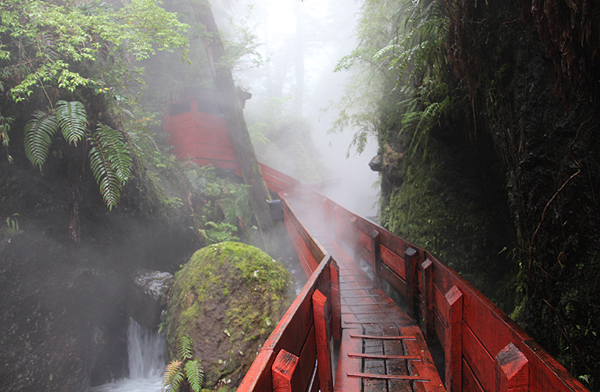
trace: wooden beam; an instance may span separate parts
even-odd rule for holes
[[[298,362],[298,357],[282,349],[279,352],[272,366],[272,376],[273,390],[280,392],[292,392],[292,378]]]
[[[445,379],[446,389],[450,392],[460,392],[462,379],[462,320],[463,296],[458,287],[454,286],[446,293],[445,297],[447,304],[447,314],[444,316],[447,324],[445,330]]]
[[[319,290],[315,290],[312,297],[314,316],[318,366],[317,370],[319,381],[321,391],[328,392],[333,392],[333,382],[330,343],[331,330],[328,328],[327,317],[327,299]]]
[[[529,392],[529,361],[519,349],[511,342],[504,349],[499,352],[495,358],[496,392]]]

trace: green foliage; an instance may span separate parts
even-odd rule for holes
[[[190,164],[186,173],[189,182],[200,199],[203,208],[194,218],[196,219],[199,233],[207,243],[216,243],[229,240],[238,240],[237,232],[251,229],[252,215],[246,185],[234,182],[228,179],[217,176],[214,168],[209,166],[203,167],[194,164]]]
[[[237,233],[237,227],[231,224],[225,222],[221,222],[217,223],[210,221],[204,223],[204,229],[197,229],[201,235],[208,244],[212,244],[219,243],[225,241],[237,241],[240,239],[233,233]]]
[[[77,146],[77,142],[84,139],[90,144],[89,157],[91,170],[106,204],[111,209],[118,203],[122,187],[128,179],[131,173],[132,163],[128,146],[121,132],[99,123],[95,132],[91,132],[87,126],[86,112],[83,103],[76,101],[70,102],[58,101],[55,111],[47,113],[38,110],[25,126],[25,139],[24,143],[26,155],[31,162],[41,170],[47,158],[53,138],[59,130],[67,143]]]
[[[166,365],[163,377],[163,390],[174,392],[180,391],[182,386],[187,383],[193,392],[200,392],[204,378],[204,371],[199,359],[194,359],[193,350],[193,341],[188,335],[181,335],[178,340],[178,346],[179,360],[173,360]]]
[[[447,28],[447,20],[444,16],[444,2],[439,0],[395,1],[369,0],[363,4],[363,15],[359,23],[359,45],[351,54],[341,59],[336,70],[355,70],[358,74],[347,88],[347,92],[337,105],[338,114],[329,132],[341,132],[345,129],[351,129],[354,133],[350,148],[355,147],[358,153],[363,151],[370,136],[375,136],[383,130],[378,109],[382,106],[381,97],[395,91],[402,97],[398,104],[403,115],[401,131],[408,133],[412,139],[413,151],[420,145],[429,126],[449,107],[450,101],[448,95],[431,94],[430,87],[438,90],[439,72],[443,72],[444,62],[443,52]],[[435,95],[437,100],[430,100]]]
[[[179,350],[179,357],[182,361],[184,360],[191,359],[193,356],[193,343],[192,339],[188,336],[184,335],[179,338],[178,342]]]
[[[163,390],[174,391],[174,392],[179,390],[181,384],[184,379],[184,375],[182,369],[183,361],[173,360],[166,366],[163,376]]]
[[[120,193],[123,186],[128,179],[131,173],[132,162],[129,152],[128,146],[120,132],[102,124],[98,124],[97,130],[89,135],[89,140],[91,147],[89,151],[90,166],[95,179],[105,202],[110,209],[116,205],[120,197]]]
[[[47,113],[40,111],[36,111],[32,119],[28,121],[25,127],[25,151],[26,155],[31,162],[41,170],[43,165],[46,161],[53,138],[59,129],[67,143],[77,146],[77,142],[83,139],[87,128],[87,122],[86,113],[83,103],[76,101],[70,102],[62,101],[58,101],[56,108],[53,112]]]
[[[50,145],[58,127],[56,120],[55,115],[51,113],[47,113],[40,111],[36,111],[32,119],[25,125],[25,151],[26,155],[33,165],[37,166],[41,169],[47,158]]]
[[[92,86],[125,87],[131,74],[136,72],[119,58],[126,54],[137,60],[146,59],[157,50],[169,50],[187,45],[187,40],[181,33],[188,27],[178,22],[174,14],[169,13],[160,7],[160,2],[153,0],[134,0],[120,8],[96,1],[81,5],[74,2],[56,2],[37,0],[7,0],[0,3],[0,35],[2,39],[0,46],[0,59],[3,63],[2,82],[6,84],[15,102],[23,101],[41,88],[45,93],[50,86],[72,92],[81,87]],[[81,64],[89,66],[99,61],[109,70],[93,74],[77,70]]]

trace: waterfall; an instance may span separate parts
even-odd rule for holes
[[[146,329],[140,326],[137,322],[130,318],[127,336],[127,347],[130,373],[129,378],[115,381],[96,387],[90,389],[90,392],[160,392],[162,385],[162,376],[166,362],[166,344],[163,336],[159,334]]]

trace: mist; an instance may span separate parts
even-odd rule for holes
[[[353,212],[374,219],[378,214],[378,173],[371,171],[367,163],[377,154],[377,143],[375,139],[369,141],[363,152],[359,154],[351,144],[355,129],[346,129],[340,133],[331,133],[332,124],[337,114],[336,105],[344,93],[345,87],[353,76],[347,71],[333,72],[341,57],[351,53],[355,46],[354,30],[358,16],[358,4],[336,0],[316,1],[276,0],[248,0],[237,2],[230,11],[234,22],[242,23],[256,34],[257,50],[263,61],[260,67],[239,69],[233,73],[237,83],[252,94],[252,98],[246,102],[245,113],[252,133],[252,117],[265,108],[269,102],[278,101],[284,115],[303,118],[312,126],[311,136],[319,155],[323,167],[322,192]],[[268,162],[272,167],[294,177],[284,162]]]

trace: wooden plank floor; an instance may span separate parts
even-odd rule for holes
[[[348,392],[445,391],[421,332],[416,323],[378,287],[350,256],[329,236],[316,217],[302,212],[303,207],[294,205],[295,213],[300,214],[299,218],[325,250],[334,257],[340,268],[340,291],[342,310],[342,337],[336,371],[334,390]]]

